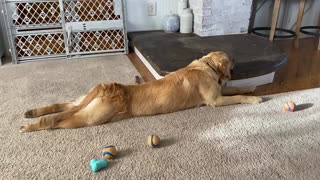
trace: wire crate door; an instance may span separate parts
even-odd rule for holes
[[[127,53],[127,41],[124,20],[124,14],[122,0],[60,0],[60,7],[63,13],[63,22],[66,35],[66,52],[68,56],[86,54],[109,53],[113,54],[116,53]]]

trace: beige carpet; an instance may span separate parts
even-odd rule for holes
[[[202,107],[164,115],[135,118],[107,124],[95,127],[67,130],[55,130],[21,134],[17,131],[21,125],[29,121],[23,118],[23,114],[27,109],[72,99],[86,92],[96,83],[117,81],[123,83],[133,83],[137,72],[125,56],[111,56],[99,58],[62,61],[49,61],[15,65],[6,65],[0,68],[0,173],[1,179],[117,179],[291,179],[320,179],[320,89],[314,89],[267,97],[264,103],[256,105],[237,105],[218,108]],[[109,168],[97,173],[91,173],[89,166],[90,158],[100,158],[102,148],[106,145],[115,145],[120,152],[117,158],[109,163]],[[148,148],[146,142],[147,136],[153,133],[158,134],[162,139],[162,146],[156,150]],[[288,100],[292,100],[299,104],[299,111],[292,113],[284,113],[281,108],[283,103]]]

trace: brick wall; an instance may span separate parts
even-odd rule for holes
[[[200,36],[212,36],[219,35],[238,34],[247,33],[248,28],[249,24],[249,20],[251,11],[252,0],[189,0],[190,8],[193,9],[194,19],[194,32]]]

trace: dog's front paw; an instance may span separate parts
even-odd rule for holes
[[[256,86],[248,86],[250,87],[246,87],[246,91],[247,93],[251,93],[255,91],[256,90]]]
[[[264,100],[260,97],[252,97],[251,104],[257,104],[262,102]]]
[[[25,118],[34,118],[34,115],[32,110],[29,110],[25,112],[24,115]]]
[[[23,125],[25,126],[21,126],[19,131],[22,133],[31,131],[29,129],[29,125]]]
[[[257,104],[262,102],[264,100],[260,97],[252,96],[250,96],[246,99],[245,103],[252,104]]]

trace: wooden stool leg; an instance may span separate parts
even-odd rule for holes
[[[302,22],[304,11],[305,4],[305,0],[300,0],[299,9],[296,25],[296,35],[294,43],[295,48],[299,48],[299,44],[300,34],[301,36],[300,30]]]
[[[280,7],[281,0],[275,0],[274,4],[273,15],[272,19],[272,23],[271,27],[269,40],[272,42],[274,38],[275,31],[277,24],[278,18]]]

